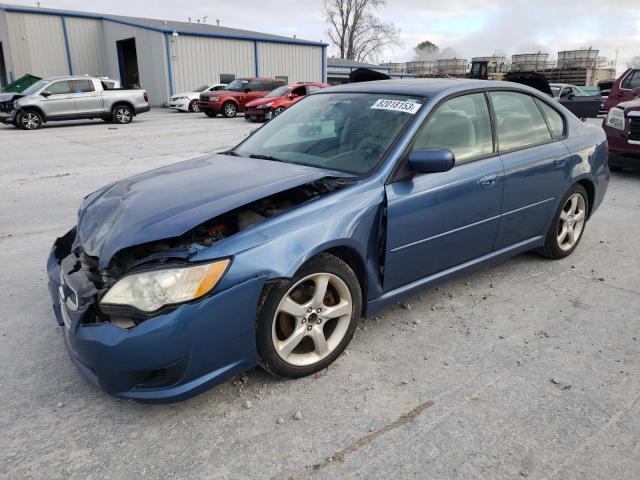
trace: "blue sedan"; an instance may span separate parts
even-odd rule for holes
[[[79,210],[77,226],[55,242],[47,264],[53,308],[73,362],[87,379],[114,395],[152,403],[182,400],[257,365],[276,375],[290,379],[311,374],[330,365],[350,343],[360,317],[373,314],[405,296],[480,267],[491,265],[530,249],[556,260],[570,255],[580,242],[588,221],[603,200],[610,176],[606,139],[602,129],[586,125],[552,99],[532,89],[512,83],[442,79],[370,82],[329,88],[309,96],[263,126],[230,151],[164,167],[110,184],[86,197]]]

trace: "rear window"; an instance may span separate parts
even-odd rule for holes
[[[565,128],[564,121],[564,117],[558,112],[553,108],[544,102],[537,99],[536,98],[536,102],[542,111],[544,116],[547,121],[548,126],[552,136],[555,139],[560,139],[564,137],[564,132]]]

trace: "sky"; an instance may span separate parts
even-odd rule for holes
[[[414,47],[423,40],[429,40],[456,53],[459,58],[470,58],[474,56],[489,56],[495,53],[511,55],[535,48],[546,50],[554,58],[557,51],[588,47],[600,50],[600,54],[614,61],[618,50],[617,65],[619,73],[640,54],[640,0],[627,0],[614,3],[610,0],[389,0],[377,12],[380,17],[400,28],[400,44],[380,52],[379,60],[401,62],[414,59]],[[326,23],[323,18],[323,0],[315,0],[125,0],[93,1],[87,0],[41,0],[41,7],[67,9],[181,21],[208,16],[206,23],[215,24],[216,18],[224,26],[329,42]],[[7,3],[35,6],[35,1],[3,0]],[[337,50],[330,45],[328,55],[336,54]]]

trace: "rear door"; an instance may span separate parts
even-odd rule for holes
[[[502,215],[498,237],[496,241],[496,250],[545,234],[560,196],[564,194],[563,190],[568,178],[569,151],[562,141],[566,127],[564,117],[550,105],[525,93],[510,91],[494,91],[489,94],[494,111],[498,145],[505,173]]]
[[[263,97],[267,92],[262,89],[269,87],[260,80],[256,79],[251,79],[244,87],[245,92],[241,93],[238,97],[238,101],[240,106],[240,110],[242,111],[247,103],[255,99]]]
[[[80,80],[75,80],[71,81],[71,86],[74,96],[77,115],[81,116],[100,115],[103,111],[103,101],[102,92],[96,91],[93,81],[90,79],[84,79]]]
[[[386,185],[387,205],[387,240],[385,262],[384,290],[389,291],[415,281],[490,253],[498,231],[502,194],[503,165],[494,148],[490,116],[485,93],[473,93],[446,100],[436,108],[414,139],[413,148],[447,148],[456,156],[455,167],[448,172],[421,174]]]
[[[46,116],[52,118],[58,117],[75,116],[76,110],[71,81],[66,80],[62,81],[55,81],[45,88],[42,93],[43,97],[41,103]]]

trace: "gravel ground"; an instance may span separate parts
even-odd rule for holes
[[[420,294],[363,322],[347,352],[321,374],[295,381],[278,380],[257,369],[186,402],[158,407],[114,399],[86,383],[69,360],[53,315],[45,282],[45,260],[52,241],[72,225],[82,197],[111,180],[234,145],[255,126],[239,118],[231,120],[154,110],[127,126],[116,126],[97,121],[54,124],[34,133],[0,125],[0,203],[0,274],[2,278],[0,340],[0,479],[234,478],[445,478],[476,479],[553,478],[563,480],[640,478],[640,174],[614,173],[605,202],[587,227],[582,243],[570,258],[553,263],[530,253]]]

